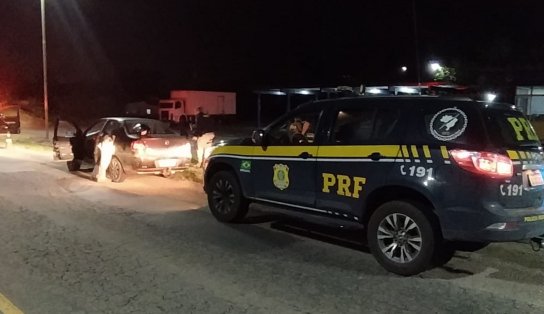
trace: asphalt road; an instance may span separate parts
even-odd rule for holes
[[[256,212],[246,224],[226,225],[216,222],[207,209],[201,185],[153,176],[130,177],[122,184],[91,182],[86,172],[68,173],[63,163],[52,162],[51,154],[10,149],[0,151],[0,312],[15,313],[17,308],[26,313],[423,313],[544,313],[544,253],[533,253],[526,244],[496,244],[476,253],[459,253],[445,267],[432,270],[415,277],[405,278],[388,273],[379,266],[363,246],[352,241],[353,231],[343,232],[340,240],[322,236],[323,230],[279,220],[277,216]]]

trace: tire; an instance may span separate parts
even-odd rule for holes
[[[416,275],[434,266],[438,252],[436,248],[442,242],[433,219],[429,218],[425,213],[422,205],[405,201],[390,201],[377,208],[370,218],[367,228],[367,236],[369,247],[373,255],[380,265],[390,272],[404,276]]]
[[[172,176],[173,173],[171,169],[166,169],[164,170],[163,170],[161,174],[164,178],[168,178],[168,177]]]
[[[123,182],[126,178],[126,174],[122,165],[121,161],[115,156],[113,156],[109,166],[107,170],[108,176],[112,181],[118,183]]]
[[[67,167],[70,172],[72,172],[80,170],[81,165],[81,161],[76,159],[69,161],[67,161]]]
[[[233,173],[228,171],[220,171],[215,174],[212,177],[209,184],[208,199],[208,203],[210,210],[215,218],[219,221],[228,223],[238,221],[244,218],[248,212],[249,204],[248,200],[244,198],[243,194],[237,179]]]

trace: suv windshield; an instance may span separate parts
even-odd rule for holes
[[[489,109],[485,111],[487,126],[491,139],[494,144],[507,148],[533,147],[537,147],[541,145],[540,141],[534,129],[526,117],[521,112],[512,110]]]

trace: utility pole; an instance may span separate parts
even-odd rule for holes
[[[412,12],[413,22],[414,40],[415,48],[416,68],[418,87],[422,86],[421,85],[421,75],[420,62],[419,55],[418,34],[417,24],[416,5],[416,0],[412,0]],[[419,91],[421,94],[421,89]]]
[[[41,18],[42,40],[42,48],[43,70],[43,85],[44,93],[43,91],[44,101],[44,108],[45,122],[44,120],[45,135],[46,139],[49,139],[49,126],[48,121],[49,123],[48,106],[48,96],[47,73],[47,66],[46,43],[46,39],[45,16],[45,0],[41,0]]]

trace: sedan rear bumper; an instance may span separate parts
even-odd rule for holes
[[[173,172],[186,169],[190,166],[190,159],[176,159],[168,158],[170,159],[147,160],[143,160],[136,158],[131,161],[131,172],[135,172],[139,174],[160,174],[166,171],[171,171]]]

